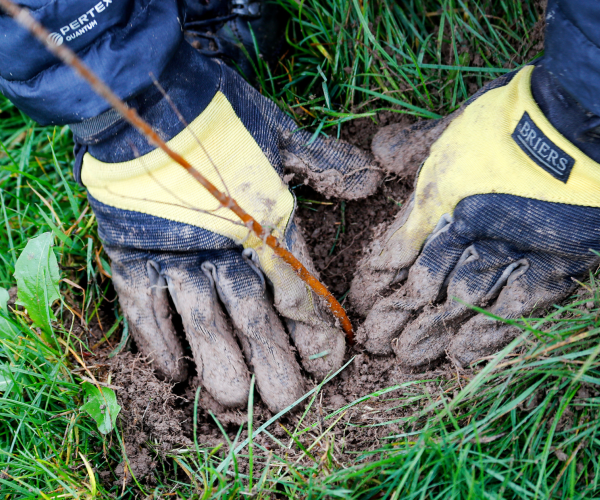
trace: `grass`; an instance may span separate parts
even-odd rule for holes
[[[0,234],[0,287],[9,288],[15,285],[14,273],[16,261],[29,239],[46,232],[55,234],[55,251],[65,280],[61,284],[62,297],[57,316],[65,318],[67,312],[74,321],[54,325],[54,330],[64,342],[58,350],[43,342],[22,311],[0,319],[0,495],[5,498],[32,498],[97,496],[103,489],[87,466],[100,469],[117,456],[110,447],[103,453],[103,444],[93,422],[80,411],[83,396],[80,377],[74,372],[73,358],[69,356],[69,348],[79,352],[87,347],[81,345],[72,334],[78,324],[90,324],[100,305],[108,283],[102,284],[95,257],[100,248],[93,216],[87,205],[84,191],[74,183],[70,174],[72,142],[67,128],[41,128],[17,110],[5,98],[0,98],[0,193],[2,230]]]
[[[293,18],[287,30],[287,38],[290,48],[272,73],[264,64],[259,64],[258,73],[263,92],[273,98],[301,124],[319,131],[339,132],[341,123],[359,117],[377,118],[377,113],[385,111],[408,114],[423,118],[437,118],[454,110],[487,81],[509,71],[537,54],[532,49],[537,42],[530,34],[539,17],[532,2],[500,1],[445,1],[411,0],[400,3],[390,0],[370,2],[358,0],[317,1],[278,0]]]
[[[67,348],[61,352],[51,348],[30,328],[25,318],[19,316],[1,325],[0,344],[0,358],[2,397],[0,401],[0,492],[4,498],[73,498],[94,497],[103,491],[90,467],[101,469],[116,458],[115,452],[110,448],[103,450],[103,445],[93,422],[79,411],[82,402],[80,381],[69,361]],[[57,327],[57,332],[65,339],[69,339],[69,333]]]
[[[300,420],[284,439],[273,437],[272,428],[253,418],[253,397],[249,401],[248,423],[234,435],[222,428],[224,445],[210,449],[196,439],[191,447],[172,450],[159,460],[153,484],[114,484],[112,470],[124,459],[118,430],[103,438],[82,408],[83,396],[79,366],[73,355],[89,348],[75,335],[100,320],[99,309],[110,307],[105,298],[110,283],[93,215],[87,207],[84,191],[70,178],[71,140],[67,128],[40,128],[0,97],[0,223],[0,287],[14,286],[14,266],[28,239],[50,230],[55,236],[55,250],[63,276],[59,316],[69,320],[53,324],[62,344],[53,348],[43,343],[24,312],[8,314],[9,325],[0,318],[0,490],[1,498],[269,498],[548,499],[600,498],[598,467],[600,417],[600,313],[599,290],[594,276],[566,305],[557,307],[547,317],[519,322],[524,335],[473,372],[457,372],[456,376],[408,383],[369,394],[330,414],[319,415],[319,387],[309,394]],[[260,90],[315,133],[339,134],[343,122],[362,117],[377,121],[381,113],[404,113],[431,119],[451,112],[483,83],[537,55],[532,30],[538,18],[532,1],[408,1],[403,2],[354,0],[278,0],[293,16],[287,31],[290,50],[275,67],[258,64]],[[344,435],[383,427],[388,437],[374,449],[352,452],[345,448]],[[110,481],[99,480],[103,471],[109,471]]]

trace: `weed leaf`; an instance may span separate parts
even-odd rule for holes
[[[96,422],[99,431],[103,434],[108,434],[113,430],[116,424],[116,419],[121,409],[117,402],[116,396],[113,390],[109,388],[99,388],[89,382],[84,382],[83,386],[87,401],[80,409],[89,414]]]
[[[59,297],[59,270],[55,254],[52,250],[52,233],[47,232],[29,241],[17,261],[14,275],[17,280],[18,292],[18,304],[25,307],[34,325],[42,329],[47,340],[51,333],[50,321],[56,319],[50,307]]]

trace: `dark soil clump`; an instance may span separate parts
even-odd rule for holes
[[[190,441],[184,432],[185,418],[184,412],[179,408],[183,400],[173,393],[173,386],[157,379],[152,369],[141,356],[136,356],[128,351],[105,362],[111,375],[112,383],[120,388],[117,392],[118,401],[122,408],[120,415],[122,426],[122,433],[128,461],[119,463],[115,470],[120,482],[128,483],[131,479],[131,472],[140,481],[152,483],[152,472],[157,466],[157,458],[177,447],[191,445]]]

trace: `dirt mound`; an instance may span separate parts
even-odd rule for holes
[[[120,421],[128,462],[121,462],[115,470],[120,482],[127,483],[131,481],[131,472],[140,481],[152,483],[152,472],[157,466],[156,458],[177,447],[190,445],[191,442],[184,432],[185,414],[179,407],[183,401],[173,391],[173,386],[157,379],[153,371],[143,358],[127,352],[106,361],[106,365],[111,375],[112,384],[122,388],[116,391],[118,401],[121,406]]]

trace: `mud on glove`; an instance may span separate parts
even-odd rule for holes
[[[368,316],[358,335],[369,351],[382,354],[394,350],[401,364],[410,368],[425,366],[447,353],[462,363],[467,363],[497,350],[514,338],[518,329],[474,313],[466,304],[487,307],[492,314],[505,318],[516,318],[546,307],[564,298],[576,286],[571,277],[578,277],[600,262],[594,251],[600,251],[600,165],[581,150],[598,153],[598,147],[574,138],[568,139],[554,127],[533,97],[530,83],[534,66],[529,66],[494,82],[448,120],[432,125],[442,129],[432,133],[432,127],[419,125],[412,130],[419,138],[427,128],[430,136],[436,138],[417,176],[414,194],[387,231],[375,240],[362,262],[351,289],[351,298],[358,309]],[[396,143],[392,140],[385,153],[380,137],[373,142],[385,159],[402,158],[401,149],[409,147],[410,130],[398,134]],[[544,87],[538,92],[552,111],[570,99],[567,95],[553,103],[554,95]],[[564,112],[586,117],[572,101]],[[408,278],[399,290],[382,297],[394,284]],[[568,135],[573,127],[561,126]],[[386,167],[398,169],[392,162]]]
[[[250,377],[246,362],[256,376],[258,389],[269,408],[277,412],[297,399],[304,390],[300,368],[283,326],[271,303],[284,320],[305,368],[319,379],[342,364],[345,337],[329,315],[321,311],[316,297],[300,278],[227,209],[220,208],[218,202],[182,168],[160,150],[152,150],[134,129],[114,123],[105,116],[73,128],[87,153],[83,155],[82,179],[99,224],[99,234],[112,261],[114,283],[137,344],[165,377],[175,381],[186,378],[184,352],[172,322],[169,295],[181,317],[202,384],[217,401],[227,406],[242,406],[248,397]],[[265,227],[270,228],[307,267],[314,272],[301,236],[293,222],[295,198],[282,180],[284,163],[330,195],[356,199],[375,191],[381,176],[368,157],[353,147],[340,142],[317,139],[309,145],[311,134],[297,130],[293,121],[224,64],[204,57],[184,43],[159,81],[189,126],[185,129],[169,102],[154,88],[130,102],[168,140],[169,147],[178,152],[213,183],[231,196]],[[239,337],[242,351],[234,338]]]

